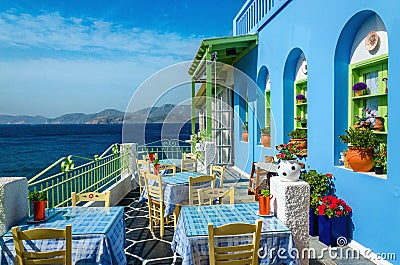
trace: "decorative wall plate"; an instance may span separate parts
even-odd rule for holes
[[[367,36],[365,42],[365,46],[366,50],[371,51],[373,51],[377,46],[379,42],[379,38],[378,34],[374,31],[371,31]]]
[[[305,58],[304,58],[302,62],[301,69],[304,75],[305,73],[307,75],[308,70],[307,67],[307,62]]]

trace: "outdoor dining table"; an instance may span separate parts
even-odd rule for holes
[[[172,176],[167,176],[162,178],[163,195],[164,199],[165,209],[165,214],[166,216],[172,213],[177,205],[188,204],[189,196],[189,177],[195,178],[200,176],[204,176],[205,174],[197,172],[185,171],[187,172],[179,172]],[[139,202],[140,203],[147,201],[147,192],[145,188],[144,188],[140,197]],[[217,178],[215,182],[215,187],[219,187],[219,179]],[[150,180],[149,185],[154,185],[156,182]]]
[[[256,219],[263,219],[259,256],[259,264],[276,264],[299,265],[300,261],[296,255],[295,245],[291,231],[278,219],[274,216],[262,217],[256,214],[258,207],[258,203],[250,203],[248,204],[234,204],[198,206],[184,206],[181,210],[171,246],[173,251],[179,254],[182,258],[182,264],[186,265],[209,264],[208,231],[208,224],[212,223],[216,226],[239,222],[255,224]],[[215,241],[218,246],[231,246],[240,241],[241,244],[251,244],[252,240],[252,235],[238,235],[240,236],[220,237],[216,237]]]
[[[178,167],[182,166],[181,165],[181,161],[183,160],[179,159],[176,159],[171,158],[167,159],[160,159],[159,162],[161,165],[174,165]]]
[[[127,264],[126,256],[124,252],[125,234],[124,207],[63,207],[49,210],[47,219],[43,222],[29,223],[29,219],[19,225],[22,231],[27,229],[42,228],[65,229],[65,225],[72,225],[72,264],[123,264]],[[52,240],[24,241],[24,246],[27,251],[51,251],[65,248],[65,240],[58,239]],[[14,244],[11,231],[9,231],[0,238],[1,260],[0,264],[14,264],[15,253]]]

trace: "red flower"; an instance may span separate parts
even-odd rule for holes
[[[329,174],[325,174],[331,179],[332,179],[332,174],[328,173]]]
[[[336,214],[339,216],[343,215],[341,214],[343,213],[339,210],[335,212],[337,213]]]

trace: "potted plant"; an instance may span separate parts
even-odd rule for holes
[[[44,192],[38,191],[28,192],[28,199],[33,202],[34,218],[35,221],[41,221],[45,219],[45,212],[47,201],[47,194]]]
[[[244,142],[248,142],[248,124],[246,123],[242,125],[242,139]]]
[[[332,177],[333,177],[331,173],[325,174],[319,173],[315,170],[311,170],[304,174],[303,174],[301,178],[310,185],[310,208],[309,212],[310,228],[310,235],[314,236],[318,235],[318,216],[315,212],[317,209],[319,202],[319,198],[326,195],[329,192],[333,190],[333,184]]]
[[[361,111],[361,115],[356,115],[355,117],[357,120],[355,124],[354,123],[354,127],[359,128],[357,127],[366,128],[371,128],[371,120],[373,120],[376,116],[374,113],[374,111],[368,108],[363,108]]]
[[[318,224],[319,240],[329,246],[337,246],[341,242],[337,242],[339,238],[347,238],[348,234],[347,227],[347,217],[352,211],[349,205],[346,204],[344,200],[338,198],[332,195],[319,198],[318,202],[318,206],[316,212],[318,215]]]
[[[306,98],[305,95],[301,94],[297,94],[299,95],[296,95],[297,104],[301,104],[301,103],[305,102]]]
[[[306,149],[307,147],[307,131],[302,129],[296,129],[289,132],[288,136],[291,137],[290,142],[292,142],[298,145],[298,147],[302,149]]]
[[[270,200],[273,196],[270,194],[270,190],[266,189],[262,189],[264,190],[261,190],[261,193],[259,197],[259,214],[262,215],[269,215],[270,213]]]
[[[352,88],[353,93],[354,91],[355,96],[363,96],[364,94],[364,92],[367,88],[367,84],[363,82],[359,82],[355,84],[354,84]]]
[[[279,152],[276,156],[280,162],[277,168],[278,175],[280,176],[283,181],[298,181],[301,171],[301,166],[298,164],[296,155],[301,151],[297,144],[291,142],[287,144],[283,144],[279,146]]]
[[[302,128],[306,128],[307,126],[307,118],[304,117],[300,119],[301,126]]]
[[[160,164],[158,159],[155,159],[153,162],[154,170],[154,174],[156,175],[160,174]]]
[[[154,161],[155,153],[151,151],[148,151],[148,157],[151,163],[152,162]]]
[[[385,169],[386,171],[387,157],[387,153],[386,146],[385,144],[381,144],[377,152],[375,152],[374,157],[374,168],[375,174],[384,174]]]
[[[354,171],[361,172],[367,172],[371,170],[374,166],[374,147],[379,145],[382,141],[368,128],[349,128],[344,135],[339,136],[340,140],[345,143],[349,144],[348,151],[346,157],[348,161],[350,166]]]
[[[260,129],[261,137],[261,142],[264,147],[268,147],[272,146],[270,144],[270,127],[265,127]]]

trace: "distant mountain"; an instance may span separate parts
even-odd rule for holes
[[[67,114],[52,119],[41,116],[33,116],[19,115],[15,116],[7,115],[0,115],[0,124],[121,124],[124,120],[125,113],[115,109],[109,109],[93,114],[75,113]],[[186,122],[190,120],[191,116],[191,105],[180,105],[166,104],[159,107],[148,107],[132,113],[126,113],[125,121],[129,123],[144,122],[156,123],[167,122]]]

